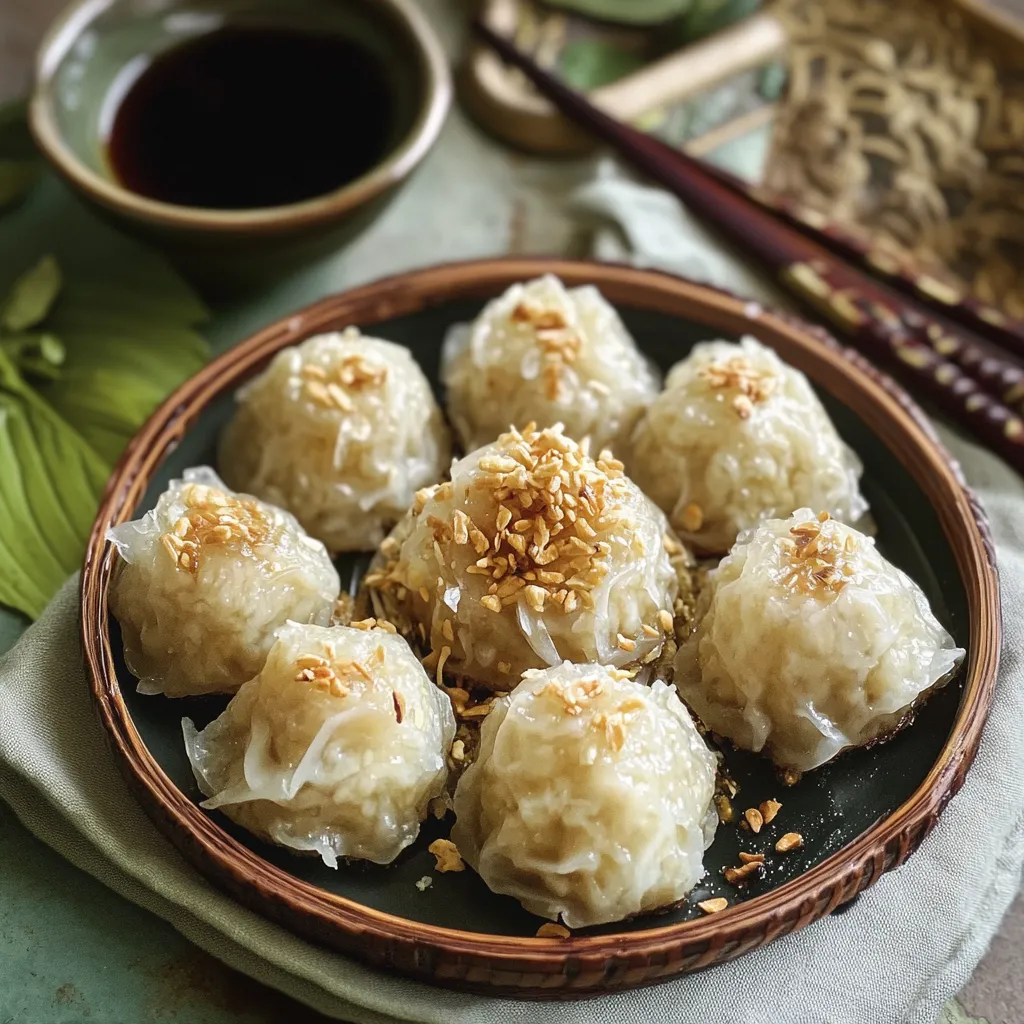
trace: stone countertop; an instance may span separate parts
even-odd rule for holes
[[[167,924],[116,895],[63,860],[26,832],[9,810],[0,803],[0,1024],[76,1024],[90,1018],[99,1021],[186,1021],[190,1024],[266,1024],[288,1020],[290,1024],[315,1024],[326,1019],[233,972],[186,941]],[[1018,1024],[1024,1017],[1024,895],[1016,900],[989,952],[959,997],[968,1013],[996,1024]],[[59,0],[0,0],[0,103],[25,92],[33,51],[48,22],[64,4]],[[533,227],[543,232],[544,212],[519,201],[512,204],[507,230],[500,231],[505,250],[529,250]],[[993,0],[993,5],[1024,16],[1024,0]]]

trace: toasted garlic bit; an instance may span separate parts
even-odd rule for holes
[[[689,532],[698,532],[703,524],[704,518],[703,510],[699,504],[690,501],[682,510],[679,521],[683,529]]]
[[[630,515],[615,505],[627,489],[622,463],[604,451],[596,462],[556,427],[540,431],[531,423],[521,431],[513,430],[499,438],[507,451],[484,454],[474,486],[498,495],[494,520],[475,522],[461,509],[454,509],[449,520],[428,519],[442,564],[446,548],[471,546],[478,557],[467,573],[490,578],[487,594],[478,599],[482,606],[497,614],[522,596],[535,612],[560,611],[568,614],[593,603],[589,593],[607,575],[611,544],[594,538],[614,524],[627,532],[635,525]],[[367,585],[384,590],[405,588],[396,551],[391,552],[387,566],[367,576]],[[441,487],[425,489],[417,496],[420,514],[433,497],[444,498]]]
[[[349,659],[330,659],[314,654],[305,654],[296,660],[296,681],[308,681],[313,689],[327,693],[336,697],[346,697],[352,692],[349,684],[360,680],[367,683],[372,681],[371,675],[363,664],[357,661]],[[396,702],[401,698],[396,693]]]
[[[737,885],[745,883],[750,877],[759,874],[763,868],[763,860],[751,860],[746,862],[740,867],[725,867],[723,874],[727,882]]]
[[[551,680],[531,692],[535,698],[552,695],[562,703],[564,713],[571,716],[578,716],[587,702],[596,698],[604,692],[601,681],[595,677],[591,679],[582,679],[565,682]],[[617,710],[626,714],[643,706],[638,702],[627,700],[621,704]],[[608,669],[608,674],[615,680],[630,679],[630,673],[623,670]]]
[[[728,900],[723,897],[719,897],[699,902],[697,905],[701,911],[708,915],[720,912],[726,909],[728,905]]]
[[[333,625],[350,625],[354,613],[355,603],[354,598],[348,592],[343,592],[338,597],[332,610],[330,624]]]
[[[558,610],[569,613],[589,604],[589,593],[608,572],[609,543],[593,539],[615,519],[627,530],[631,525],[613,505],[624,489],[623,464],[606,452],[594,463],[579,446],[555,428],[540,431],[531,423],[522,431],[512,430],[500,439],[508,451],[482,457],[478,467],[483,471],[474,486],[495,492],[499,502],[493,522],[474,523],[462,510],[454,510],[451,521],[431,523],[437,543],[472,543],[479,557],[467,572],[491,578],[489,593],[479,600],[483,606],[495,612],[518,601],[519,590],[533,611]]]
[[[746,396],[741,394],[734,397],[732,401],[732,406],[741,420],[745,420],[749,419],[753,413],[754,406],[750,399]]]
[[[776,851],[782,853],[801,848],[804,844],[804,840],[801,834],[792,832],[784,835],[779,839],[775,846]]]
[[[459,713],[459,717],[464,720],[484,719],[493,709],[493,701],[486,702],[465,708]]]
[[[318,363],[306,363],[300,371],[304,394],[315,404],[323,408],[339,410],[346,413],[355,410],[349,394],[369,388],[382,386],[387,377],[387,368],[369,360],[361,354],[351,354],[344,357],[330,372]]]
[[[466,689],[458,686],[450,686],[442,684],[442,688],[449,698],[452,704],[453,709],[457,717],[461,717],[469,706],[470,694]]]
[[[396,626],[389,621],[383,618],[368,618],[347,623],[350,627],[366,631],[370,631],[375,629],[394,634],[398,632]]]
[[[760,811],[756,808],[748,808],[744,813],[744,817],[754,834],[759,833],[764,823],[764,820]]]
[[[563,369],[578,359],[582,346],[582,339],[579,333],[569,325],[563,313],[556,308],[546,308],[523,299],[512,311],[511,320],[515,323],[531,326],[534,330],[537,344],[542,354],[545,395],[549,400],[556,400],[564,396]]]
[[[765,855],[759,852],[755,853],[740,851],[738,855],[740,860],[744,864],[756,863],[761,864],[765,862]]]
[[[807,594],[827,592],[838,593],[858,575],[853,559],[857,548],[854,536],[848,533],[843,539],[843,531],[835,526],[823,529],[831,520],[829,512],[821,512],[817,518],[798,524],[790,529],[792,540],[782,540],[785,554],[782,581],[783,585]]]
[[[243,551],[266,540],[272,526],[270,519],[254,501],[233,496],[218,488],[203,484],[190,483],[181,489],[180,496],[187,510],[160,538],[160,542],[178,567],[195,575],[199,568],[203,549],[207,546],[234,546]]]
[[[429,845],[428,849],[436,858],[435,870],[439,873],[458,872],[464,871],[465,867],[464,863],[456,845],[450,839],[438,839]]]
[[[771,823],[782,808],[782,804],[773,798],[760,803],[759,809],[765,824]]]
[[[582,712],[584,704],[603,693],[603,688],[600,681],[596,679],[575,680],[569,683],[562,683],[555,680],[550,681],[532,691],[534,697],[542,697],[549,694],[561,701],[565,714],[572,716],[577,716]]]
[[[730,798],[722,793],[714,797],[714,801],[718,814],[720,822],[724,824],[730,823],[734,820],[735,814]]]
[[[540,938],[565,939],[571,937],[571,932],[565,926],[558,924],[549,922],[541,925],[535,933],[535,937]]]
[[[779,383],[778,378],[769,373],[757,370],[743,356],[738,355],[717,360],[700,369],[699,375],[712,389],[737,391],[731,400],[732,407],[741,419],[747,419],[752,415],[755,405],[767,401],[775,391]]]
[[[436,681],[438,686],[443,686],[443,672],[445,663],[451,655],[451,648],[447,646],[443,646],[440,651],[437,662],[436,671]]]
[[[631,697],[623,701],[611,712],[607,713],[601,712],[595,715],[591,723],[591,727],[604,734],[606,742],[613,751],[620,751],[625,744],[626,730],[629,720],[629,716],[643,709],[645,705],[639,698]]]

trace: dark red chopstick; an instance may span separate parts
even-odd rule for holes
[[[932,324],[946,336],[960,340],[910,300],[895,299],[892,291],[842,261],[834,253],[720,180],[689,156],[610,117],[564,83],[542,69],[505,38],[478,20],[474,29],[508,62],[518,68],[564,113],[614,147],[620,154],[676,195],[771,272],[782,285],[803,302],[822,312],[868,354],[897,365],[948,415],[983,440],[1019,471],[1024,473],[1024,421],[952,359],[962,353],[959,348],[947,358],[935,346],[928,329]],[[1017,369],[1005,361],[995,359],[989,380]]]
[[[948,319],[966,325],[1003,348],[1024,357],[1024,325],[977,301],[952,290],[936,277],[898,264],[892,255],[874,248],[814,212],[783,199],[770,196],[726,170],[688,156],[658,139],[643,135],[658,146],[667,161],[689,161],[703,171],[773,215],[796,227],[797,231],[837,255],[867,268],[869,276],[882,276],[889,287],[941,309],[941,316],[928,314],[914,303],[903,302],[897,294],[888,294],[890,308],[899,311],[909,338],[934,350],[940,360],[954,363],[1015,415],[1024,416],[1024,366],[978,343],[977,337],[949,328]]]
[[[965,293],[959,288],[886,249],[871,245],[868,240],[829,220],[820,213],[787,198],[770,194],[729,172],[703,161],[698,161],[703,169],[731,188],[795,226],[801,232],[842,257],[860,266],[870,275],[880,277],[892,287],[937,310],[939,315],[983,336],[1019,358],[1024,359],[1024,322],[1008,316],[1000,310]],[[686,156],[672,147],[662,143],[672,157]]]

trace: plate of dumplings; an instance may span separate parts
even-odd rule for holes
[[[981,734],[997,674],[1000,625],[998,579],[986,520],[924,416],[897,385],[817,327],[679,277],[619,266],[534,258],[450,264],[404,274],[323,300],[239,343],[172,395],[134,439],[106,490],[81,577],[83,646],[98,709],[134,795],[189,861],[238,900],[300,935],[378,966],[447,987],[526,998],[574,998],[621,990],[723,962],[851,905],[860,892],[913,853],[964,780]]]

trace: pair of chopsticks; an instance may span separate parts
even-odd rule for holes
[[[791,295],[825,316],[866,355],[897,366],[911,383],[954,421],[975,435],[1024,475],[1024,369],[998,350],[1024,357],[1024,324],[967,296],[932,275],[916,271],[886,251],[880,251],[798,205],[772,199],[743,182],[609,116],[535,62],[505,38],[478,20],[473,28],[504,60],[516,67],[567,116],[610,145],[624,158],[670,191],[767,270]],[[950,322],[973,330],[975,339]]]

